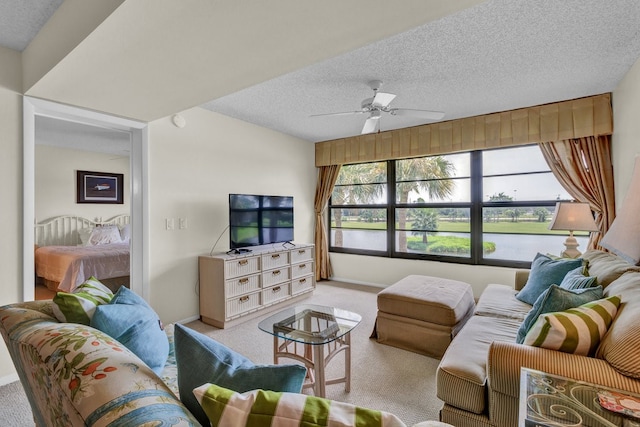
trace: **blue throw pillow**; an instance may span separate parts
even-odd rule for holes
[[[162,327],[159,317],[146,301],[129,289],[123,286],[117,292],[109,304],[98,306],[91,321],[91,326],[111,336],[130,350],[144,362],[158,375],[162,373],[169,354],[169,344],[167,336]]]
[[[568,272],[561,283],[560,282],[560,287],[566,289],[576,289],[589,288],[597,285],[597,278],[594,276],[586,276],[583,272],[583,267],[574,269]]]
[[[180,400],[203,425],[209,425],[209,420],[193,393],[194,389],[206,383],[211,383],[241,393],[251,390],[260,389],[284,392],[300,393],[306,376],[306,368],[299,365],[255,365],[248,359],[209,337],[176,323],[174,338]]]
[[[521,301],[533,305],[538,297],[552,284],[560,284],[568,272],[582,266],[583,260],[579,258],[577,259],[553,259],[549,256],[538,253],[532,263],[528,279],[524,287],[515,297]]]
[[[520,327],[517,334],[516,342],[522,344],[527,333],[541,314],[545,313],[562,311],[582,305],[589,302],[603,298],[603,290],[602,286],[570,290],[566,289],[554,284],[552,284],[548,289],[541,294],[535,302],[532,308],[525,318]]]

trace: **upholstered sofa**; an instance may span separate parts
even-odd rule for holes
[[[484,426],[512,427],[518,425],[518,419],[521,366],[634,393],[640,393],[640,267],[631,264],[616,255],[600,251],[587,251],[582,258],[588,261],[588,275],[597,277],[597,282],[604,287],[603,297],[621,295],[621,303],[611,324],[592,357],[579,355],[516,343],[517,332],[533,305],[517,300],[516,295],[525,285],[529,271],[517,271],[515,287],[498,284],[490,284],[480,297],[474,314],[454,339],[441,360],[437,372],[437,395],[444,403],[440,415],[442,421],[459,427]]]
[[[169,356],[162,372],[158,375],[129,349],[108,335],[90,326],[77,323],[58,322],[53,311],[51,300],[10,304],[0,308],[0,329],[30,403],[36,426],[124,426],[153,425],[176,426],[201,426],[197,413],[187,409],[190,405],[186,400],[184,405],[178,397],[187,375],[179,375],[180,369],[176,362],[176,352],[179,359],[185,360],[191,370],[201,374],[203,382],[216,382],[206,377],[211,371],[201,359],[203,349],[195,351],[178,346],[177,353],[175,344],[186,332],[191,338],[206,340],[205,336],[178,325],[168,325],[164,328],[169,342]],[[332,416],[342,416],[343,422],[336,425],[347,426],[356,413],[355,407],[346,403],[316,404],[310,406],[330,408]],[[381,426],[400,427],[405,425],[392,414],[369,411],[382,420]],[[280,393],[288,397],[280,399],[281,405],[304,404],[304,399],[311,397],[294,393]],[[243,425],[236,420],[243,415],[226,411],[233,423],[221,421],[219,425]],[[250,396],[236,393],[234,398],[245,410]],[[285,408],[282,423],[274,421],[272,425],[291,425],[290,412]],[[236,362],[227,354],[220,357],[225,369]],[[259,376],[252,364],[244,373],[245,379]],[[413,427],[441,426],[445,424],[427,421]],[[213,345],[219,357],[222,345],[212,340],[205,345]],[[302,382],[306,371],[301,366],[290,367],[302,369]],[[222,388],[226,400],[230,391]],[[360,421],[362,420],[362,408],[358,408]],[[245,359],[236,353],[234,360]],[[309,418],[305,425],[314,425]],[[193,386],[187,383],[187,389],[192,390]],[[288,367],[277,365],[276,369]]]

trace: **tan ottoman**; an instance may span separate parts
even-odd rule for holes
[[[476,309],[472,289],[468,283],[435,277],[416,275],[410,275],[378,293],[377,298],[378,311],[372,338],[376,338],[378,342],[429,356],[438,358],[442,356],[453,338]]]

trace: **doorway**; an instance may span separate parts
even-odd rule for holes
[[[35,170],[36,120],[58,119],[81,126],[94,126],[100,128],[129,134],[131,143],[130,150],[129,174],[131,231],[130,250],[130,288],[148,301],[149,297],[148,276],[148,260],[146,222],[147,203],[146,199],[147,189],[146,177],[148,129],[146,123],[120,118],[25,96],[23,108],[23,134],[24,146],[23,195],[23,300],[27,301],[35,299],[34,243],[35,203]]]

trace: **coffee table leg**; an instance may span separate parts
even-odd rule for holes
[[[345,354],[345,391],[350,393],[350,381],[351,377],[350,373],[351,367],[351,349],[350,336],[350,332],[344,335],[346,345]]]
[[[314,394],[319,397],[325,397],[325,372],[324,349],[324,344],[318,345],[313,345],[314,350],[314,363],[315,375]]]

